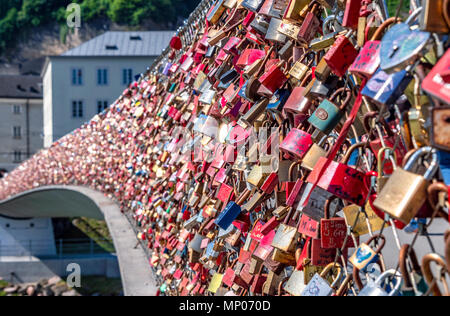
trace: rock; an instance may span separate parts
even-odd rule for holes
[[[70,291],[62,293],[62,296],[80,296],[77,292],[76,290],[70,290]]]
[[[26,290],[26,294],[29,296],[34,296],[36,292],[36,290],[34,286],[28,286]]]
[[[50,288],[53,292],[55,296],[62,296],[60,295],[68,290],[68,289],[66,285],[65,284],[61,284],[59,285],[54,285]]]
[[[18,291],[19,287],[18,286],[14,286],[12,287],[8,287],[4,289],[3,288],[3,292],[7,293],[5,294],[9,294],[16,293]]]
[[[59,276],[55,276],[51,278],[46,282],[49,285],[54,285],[60,282],[61,280],[61,278]]]
[[[53,296],[55,295],[53,291],[49,288],[44,288],[41,293],[42,296]]]
[[[46,279],[41,279],[38,283],[39,285],[44,286],[47,284],[48,284],[48,280]]]

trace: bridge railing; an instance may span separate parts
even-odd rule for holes
[[[54,242],[35,240],[22,240],[18,241],[14,244],[6,244],[0,240],[0,262],[7,257],[15,257],[28,258],[31,260],[36,257],[40,259],[45,258],[61,258],[77,256],[79,255],[86,256],[102,255],[115,252],[113,244],[108,239],[93,241],[95,240],[77,239],[59,239]]]

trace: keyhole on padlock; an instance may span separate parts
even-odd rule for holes
[[[450,123],[450,116],[447,116],[445,117],[444,118],[445,123]]]
[[[389,56],[390,58],[394,56],[399,49],[399,46],[396,44],[395,44],[392,49],[390,56]]]

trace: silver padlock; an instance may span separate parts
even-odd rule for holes
[[[358,296],[398,296],[401,288],[403,279],[401,274],[397,271],[392,269],[387,271],[382,274],[374,281],[370,281],[361,291]],[[394,278],[390,281],[389,285],[394,284],[393,288],[388,293],[385,289],[388,284],[385,284],[385,281],[392,277]]]

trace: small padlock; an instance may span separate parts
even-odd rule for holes
[[[338,283],[341,279],[342,275],[342,267],[337,263],[329,263],[325,268],[320,274],[315,274],[314,276],[303,291],[301,296],[331,296]],[[332,284],[329,284],[327,280],[323,279],[333,270],[331,269],[337,269],[337,275]]]
[[[337,126],[343,117],[345,108],[348,106],[351,100],[352,96],[351,90],[343,88],[340,88],[334,92],[330,99],[331,100],[324,100],[315,111],[312,116],[307,121],[316,128],[321,131],[325,134],[330,134],[333,129]],[[345,93],[345,98],[340,106],[333,103],[342,93]]]
[[[349,259],[353,266],[357,268],[358,270],[365,271],[369,264],[377,262],[379,260],[379,256],[386,242],[385,236],[377,234],[371,237],[366,243],[362,243],[356,250],[354,253]],[[375,251],[369,246],[372,241],[378,241],[382,240],[378,247]]]

